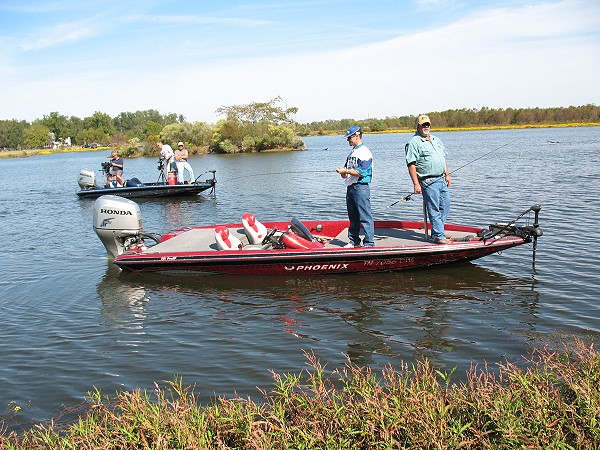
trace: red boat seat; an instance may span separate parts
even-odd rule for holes
[[[242,244],[240,240],[235,236],[231,234],[229,229],[225,226],[219,226],[215,228],[215,240],[220,251],[221,250],[242,250]]]
[[[267,228],[260,222],[256,219],[255,215],[250,213],[245,213],[242,218],[242,222],[245,233],[250,243],[257,245],[261,244],[267,233]]]

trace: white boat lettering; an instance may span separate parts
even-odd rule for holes
[[[374,261],[367,261],[366,260],[365,265],[372,265],[374,264],[378,266],[395,265],[405,263],[409,263],[415,260],[413,259],[415,258],[400,258],[398,259],[390,259]]]
[[[102,208],[99,213],[106,214],[125,215],[133,215],[131,211],[115,210],[111,209],[106,209]]]
[[[161,257],[160,260],[163,261],[168,261],[175,260],[178,258],[174,257],[170,257],[170,256],[168,257]]]
[[[342,264],[323,264],[311,265],[303,266],[305,265],[293,266],[284,266],[285,270],[290,271],[310,271],[329,270],[333,270],[348,269],[348,263],[344,263]]]

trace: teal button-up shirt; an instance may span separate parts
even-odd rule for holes
[[[418,178],[437,176],[444,174],[446,169],[446,159],[447,153],[441,140],[430,134],[430,142],[419,134],[415,132],[415,135],[408,143],[405,148],[406,165],[415,164]]]

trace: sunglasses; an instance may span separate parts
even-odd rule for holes
[[[430,123],[428,122],[426,122],[420,125],[423,127],[430,127]]]

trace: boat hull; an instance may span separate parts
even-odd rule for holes
[[[375,247],[345,248],[341,245],[331,245],[336,240],[329,238],[329,244],[319,249],[269,249],[205,251],[172,251],[164,244],[165,251],[159,251],[160,246],[137,252],[128,252],[115,258],[114,263],[126,270],[133,272],[155,273],[179,275],[183,274],[278,275],[305,275],[379,272],[405,270],[473,260],[529,242],[528,237],[508,236],[486,240],[476,237],[481,228],[452,225],[447,226],[447,232],[462,237],[463,240],[441,245],[425,241],[422,223],[376,222],[376,242],[379,235],[379,245]],[[328,236],[342,235],[347,222],[338,221],[333,223],[319,222],[321,226],[332,231]],[[390,231],[418,236],[409,241],[405,239],[398,245],[384,245],[392,241],[386,239],[395,234]],[[182,240],[190,229],[168,235],[167,240],[176,237]],[[282,223],[270,223],[268,227],[282,227]],[[310,226],[313,230],[317,222],[310,222]],[[237,225],[228,225],[234,230]]]
[[[77,192],[78,198],[85,198],[94,199],[104,195],[114,195],[129,198],[152,198],[178,196],[193,196],[215,187],[215,180],[208,181],[189,184],[179,184],[171,185],[164,183],[146,183],[139,186],[129,187],[105,188],[100,188],[84,189]]]

